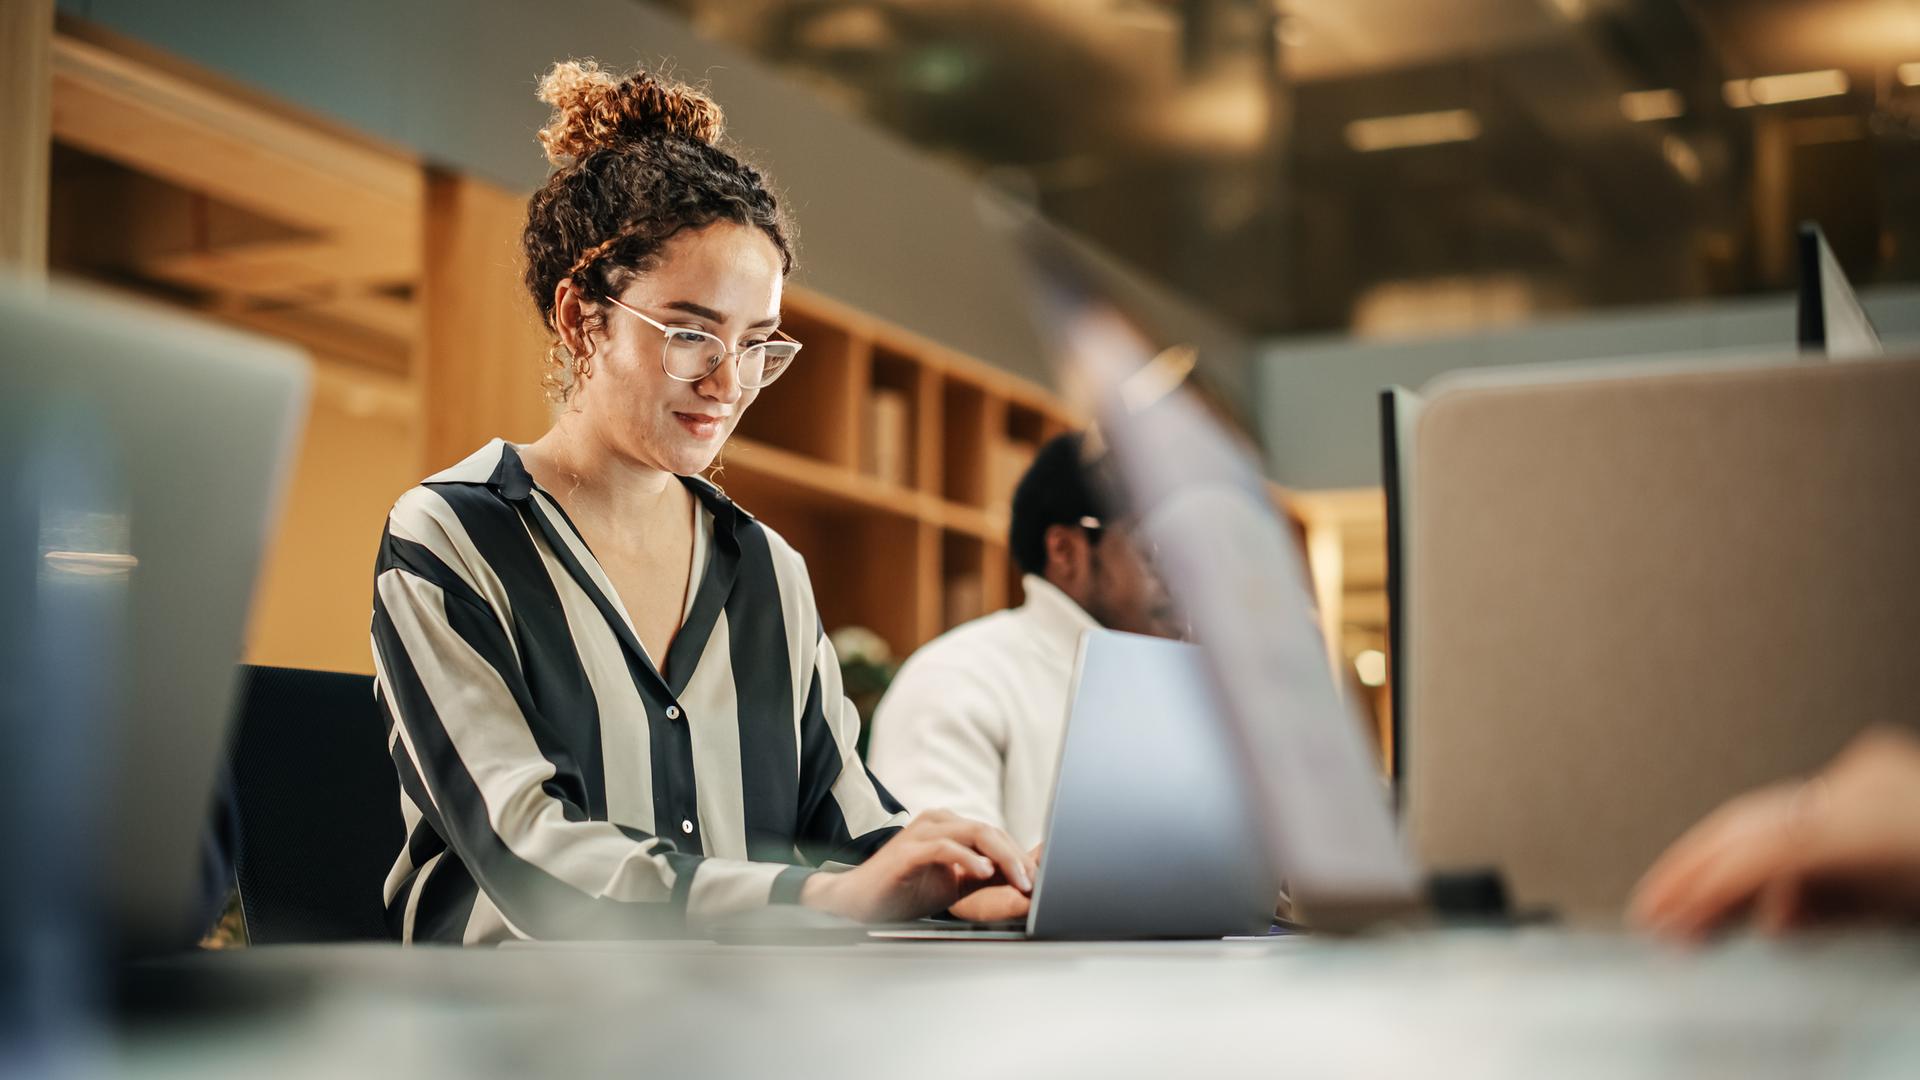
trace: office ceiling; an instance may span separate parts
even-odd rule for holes
[[[1785,239],[1799,217],[1820,218],[1861,281],[1920,281],[1920,86],[1904,85],[1899,64],[1920,64],[1920,0],[655,0],[686,15],[700,32],[741,46],[925,149],[1027,200],[1173,288],[1259,334],[1350,329],[1365,333],[1432,332],[1567,310],[1779,289],[1790,283]],[[1832,70],[1845,82],[1840,92],[1785,104],[1774,99],[1837,88],[1832,74],[1796,84],[1747,83],[1766,76]]]

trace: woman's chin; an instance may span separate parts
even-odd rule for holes
[[[684,476],[704,474],[719,457],[730,431],[716,436],[696,436],[677,424],[667,424],[639,438],[630,433],[621,446],[624,456],[637,463],[645,463],[656,469]]]
[[[718,456],[723,443],[717,440],[710,444],[675,447],[669,463],[672,472],[685,476],[693,476],[703,474],[711,468]]]

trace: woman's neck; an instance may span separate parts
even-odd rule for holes
[[[670,472],[635,462],[614,452],[577,422],[577,414],[564,414],[550,430],[523,450],[522,459],[539,485],[565,501],[569,514],[621,524],[623,530],[638,529],[644,532],[646,523],[660,520],[664,512],[682,505],[688,496],[683,484]]]

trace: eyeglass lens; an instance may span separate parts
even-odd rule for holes
[[[667,372],[677,378],[694,381],[703,378],[721,363],[727,351],[722,341],[703,332],[676,330],[666,336],[664,362]],[[798,350],[789,342],[776,341],[757,344],[740,350],[738,376],[743,386],[754,388],[765,386],[781,374]]]

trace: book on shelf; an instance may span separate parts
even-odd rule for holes
[[[988,464],[987,510],[1004,513],[1010,509],[1014,490],[1037,454],[1038,448],[1033,443],[1020,439],[1005,438],[992,442]]]
[[[907,392],[888,388],[874,388],[865,401],[865,425],[861,471],[878,479],[903,486],[911,484],[910,433],[911,403]]]

